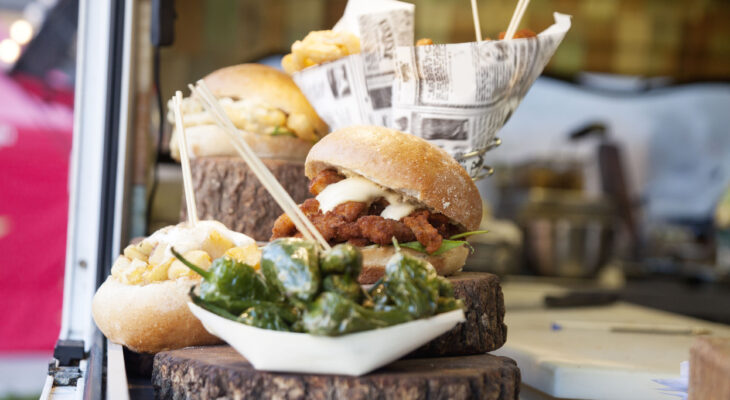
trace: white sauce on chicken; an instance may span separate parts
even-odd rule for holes
[[[320,210],[324,213],[331,211],[338,205],[349,201],[362,202],[369,204],[375,200],[382,197],[386,199],[389,204],[380,215],[385,218],[398,220],[412,213],[418,207],[414,204],[406,201],[399,195],[391,191],[385,189],[366,179],[359,177],[351,177],[341,181],[331,184],[321,191],[316,198],[320,206]]]

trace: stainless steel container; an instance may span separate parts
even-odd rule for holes
[[[618,222],[612,203],[603,197],[589,197],[579,191],[547,189],[531,189],[527,201],[518,216],[518,221],[524,232],[524,248],[528,267],[539,275],[569,277],[589,277],[595,275],[598,270],[610,260],[613,253],[615,230]]]

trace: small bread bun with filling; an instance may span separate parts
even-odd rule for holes
[[[282,160],[303,161],[312,145],[328,132],[328,127],[319,117],[314,109],[288,74],[270,67],[258,64],[242,64],[227,67],[214,71],[203,79],[248,144],[259,157]],[[183,118],[191,157],[238,156],[226,135],[196,97],[192,96],[183,99],[182,106]],[[179,134],[175,128],[170,144],[171,156],[179,161]],[[173,108],[169,105],[168,120],[174,124]]]
[[[385,264],[393,252],[393,237],[397,240],[405,251],[429,261],[441,275],[449,275],[461,269],[470,251],[463,245],[447,241],[451,236],[478,229],[482,214],[482,203],[478,190],[464,168],[444,151],[416,136],[377,126],[353,126],[332,132],[313,147],[305,162],[305,172],[310,181],[310,192],[317,198],[307,200],[300,206],[326,239],[332,243],[350,242],[361,247],[365,265],[359,281],[371,284],[383,274]],[[284,213],[275,223],[272,238],[300,235]]]
[[[196,345],[217,344],[220,339],[208,333],[188,308],[190,288],[199,282],[200,276],[189,269],[171,254],[172,246],[189,260],[206,269],[210,267],[213,260],[224,255],[251,265],[257,265],[261,253],[252,238],[229,230],[222,224],[215,221],[200,221],[195,229],[184,223],[163,228],[137,244],[129,245],[114,263],[109,277],[98,289],[92,301],[92,315],[99,329],[113,342],[121,344],[136,352],[151,353]]]

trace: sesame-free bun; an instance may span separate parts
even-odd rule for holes
[[[314,142],[288,136],[274,136],[262,135],[239,130],[238,132],[246,141],[256,155],[262,158],[299,162],[303,163]],[[238,153],[232,145],[226,133],[216,125],[198,125],[185,128],[189,150],[190,158],[209,157],[239,157]],[[179,143],[176,130],[170,143],[171,156],[176,160],[180,160],[179,149]]]
[[[478,229],[482,215],[482,204],[480,195],[475,185],[463,167],[444,151],[416,136],[377,126],[352,126],[332,132],[312,147],[305,161],[305,175],[311,179],[323,170],[333,168],[346,175],[358,175],[424,205],[431,210],[444,214],[457,224],[469,231]]]
[[[219,69],[202,78],[214,95],[219,98],[224,97],[236,97],[257,100],[283,110],[286,114],[300,113],[305,115],[314,126],[317,133],[321,136],[327,133],[328,127],[319,117],[314,109],[291,77],[287,74],[274,68],[260,64],[240,64]],[[314,136],[303,139],[316,140],[319,138]]]
[[[287,115],[301,114],[311,126],[313,131],[296,130],[297,137],[283,136],[271,136],[240,131],[246,141],[260,157],[300,161],[304,159],[312,144],[327,133],[329,129],[325,122],[321,119],[304,95],[289,75],[269,66],[258,64],[241,64],[218,69],[202,79],[216,98],[227,97],[249,99],[280,109]],[[238,156],[226,135],[217,125],[209,124],[185,127],[192,157],[217,156]],[[177,129],[175,129],[170,144],[171,155],[179,160],[179,142]]]
[[[145,353],[156,353],[162,351],[196,345],[207,345],[222,342],[218,338],[207,332],[200,322],[190,311],[188,307],[190,289],[197,281],[186,278],[151,283],[144,285],[129,285],[120,282],[110,275],[96,292],[92,302],[92,314],[95,322],[104,335],[113,342],[123,345],[136,352]]]
[[[384,275],[386,266],[389,260],[395,253],[395,248],[392,246],[368,246],[360,248],[363,258],[363,269],[357,280],[362,284],[371,284],[375,282]],[[449,276],[460,270],[464,265],[469,253],[467,246],[459,246],[436,256],[422,253],[406,248],[401,248],[401,251],[409,255],[426,260],[436,269],[438,275],[445,276]]]

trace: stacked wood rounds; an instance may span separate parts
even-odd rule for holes
[[[228,346],[198,347],[162,352],[155,356],[152,378],[158,398],[187,399],[243,398],[319,399],[460,399],[477,398],[500,399],[518,399],[521,373],[512,359],[485,354],[501,347],[505,343],[507,330],[504,321],[504,301],[498,277],[487,273],[458,273],[451,277],[456,297],[464,300],[466,321],[401,360],[361,377],[278,373],[255,370],[243,357]]]

